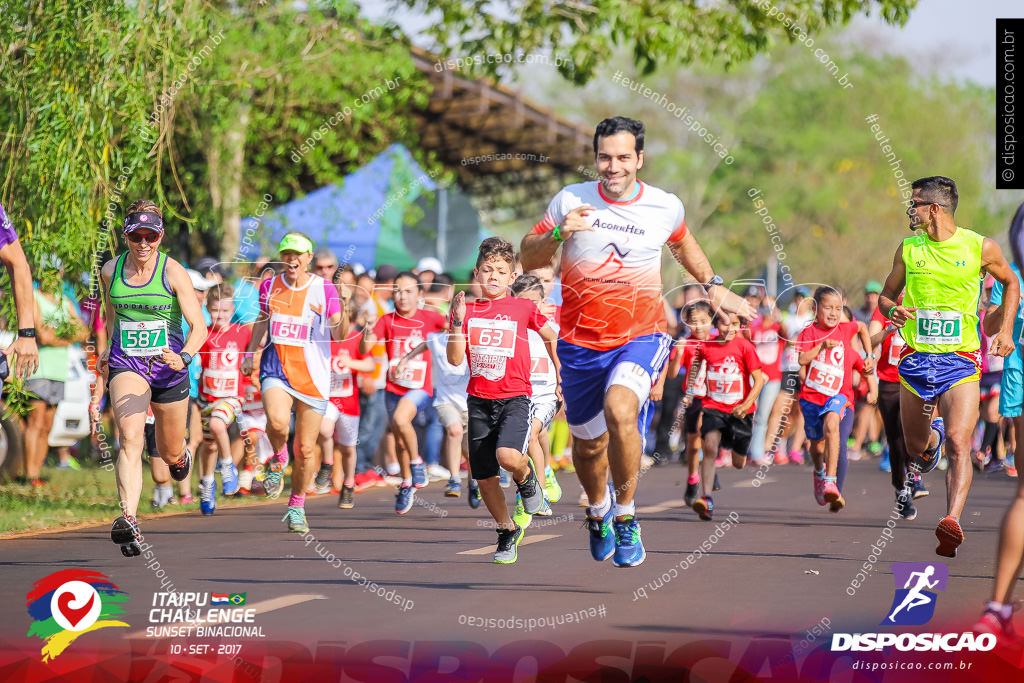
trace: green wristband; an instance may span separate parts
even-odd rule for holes
[[[554,240],[560,243],[565,241],[567,239],[561,235],[560,230],[560,226],[556,225],[552,231],[552,236]]]
[[[894,304],[890,309],[887,315],[886,314],[886,318],[891,320],[891,315],[894,310],[898,307],[898,304]]]

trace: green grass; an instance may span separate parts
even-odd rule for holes
[[[48,480],[46,487],[34,488],[27,484],[0,481],[0,535],[26,531],[50,529],[91,522],[110,522],[120,514],[114,473],[84,462],[81,470],[64,470],[46,466],[43,471],[43,478]],[[193,473],[191,483],[196,502],[186,505],[168,505],[160,511],[151,508],[154,486],[148,465],[144,463],[144,484],[138,510],[141,519],[169,512],[192,511],[199,515],[197,476]],[[220,483],[218,479],[218,509],[246,504],[252,501],[266,500],[262,495],[228,498],[220,495]],[[177,498],[177,482],[174,486]]]

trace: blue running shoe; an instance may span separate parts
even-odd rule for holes
[[[239,489],[239,480],[237,466],[229,459],[222,459],[219,463],[219,469],[222,479],[222,494],[226,496],[231,496],[237,494]]]
[[[881,456],[879,466],[879,470],[886,472],[891,472],[890,452],[888,447],[886,447]]]
[[[614,494],[609,484],[609,494],[610,499],[608,511],[599,519],[592,518],[588,512],[587,523],[590,534],[590,549],[594,560],[599,561],[607,560],[615,551],[615,534],[612,528],[612,513],[614,502]]]
[[[910,468],[918,473],[926,473],[932,471],[938,465],[943,453],[943,444],[945,439],[944,420],[940,417],[934,419],[931,424],[931,428],[937,432],[938,436],[938,441],[934,449],[926,450],[920,457],[910,456]]]
[[[617,520],[613,522],[615,538],[615,545],[613,563],[617,567],[632,567],[640,565],[644,561],[646,554],[641,539],[640,527],[635,517],[626,515],[621,521]]]
[[[926,488],[921,477],[918,474],[911,482],[911,486],[912,498],[915,499],[928,496],[930,492]]]
[[[413,463],[410,465],[412,473],[413,486],[416,488],[423,488],[427,486],[428,480],[425,463],[421,462],[417,463]]]
[[[477,481],[474,479],[469,479],[468,488],[468,502],[471,508],[475,509],[479,508],[482,502],[482,496]]]
[[[401,485],[398,489],[395,508],[397,514],[404,515],[413,507],[415,491],[415,486]]]
[[[213,515],[216,509],[216,504],[215,481],[211,479],[208,485],[201,481],[199,482],[200,504],[200,510],[203,515]]]
[[[499,474],[499,483],[501,488],[508,488],[511,486],[512,480],[510,473],[503,469],[500,469]]]

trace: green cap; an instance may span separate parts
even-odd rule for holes
[[[874,293],[881,294],[883,287],[879,282],[873,280],[866,283],[864,291],[867,293]]]
[[[294,233],[290,233],[285,235],[279,244],[278,252],[289,251],[295,251],[300,253],[313,252],[313,244],[309,239],[299,234]]]

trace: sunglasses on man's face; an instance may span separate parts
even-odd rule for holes
[[[126,234],[125,236],[130,242],[138,244],[145,240],[146,242],[151,244],[159,241],[161,235],[160,233],[152,232],[145,234],[140,233],[136,231]]]

